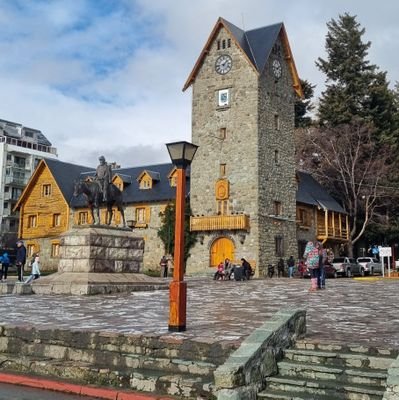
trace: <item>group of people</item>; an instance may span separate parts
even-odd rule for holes
[[[309,241],[306,245],[304,255],[306,267],[308,268],[311,274],[311,286],[309,290],[311,292],[316,291],[319,289],[325,289],[325,276],[324,265],[327,260],[327,251],[323,247],[322,243]]]
[[[222,261],[218,264],[217,269],[214,275],[214,280],[229,280],[233,279],[237,281],[245,280],[249,280],[253,274],[253,270],[249,262],[245,258],[241,258],[241,265],[236,265],[231,262],[229,258],[225,258],[224,262]]]
[[[24,270],[26,262],[27,257],[27,253],[23,241],[19,240],[16,244],[15,264],[17,269],[17,282],[22,283],[28,284],[40,277],[40,262],[39,253],[35,253],[32,258],[30,265],[32,270],[30,275],[24,282]],[[10,259],[8,253],[4,252],[0,259],[1,266],[0,277],[0,282],[7,282],[8,271],[10,264]]]
[[[171,257],[167,257],[165,254],[161,259],[159,264],[160,268],[160,276],[163,278],[167,278],[169,270],[171,270],[173,266],[172,259]]]

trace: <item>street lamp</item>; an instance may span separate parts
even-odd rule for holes
[[[191,163],[198,147],[199,146],[184,141],[180,142],[175,142],[166,144],[172,162],[176,167],[177,176],[176,187],[176,204],[174,258],[174,266],[173,279],[170,285],[170,290],[169,299],[170,303],[169,320],[169,331],[180,332],[186,330],[186,314],[187,286],[184,280],[184,217],[185,203],[186,169]]]

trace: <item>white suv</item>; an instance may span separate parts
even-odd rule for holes
[[[382,273],[382,265],[377,259],[370,257],[360,257],[356,260],[360,266],[360,272],[361,276],[369,275],[373,275],[375,273]]]

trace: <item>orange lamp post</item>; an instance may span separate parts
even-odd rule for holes
[[[169,299],[170,303],[169,318],[169,331],[180,332],[186,330],[186,314],[187,292],[187,285],[184,281],[184,222],[186,179],[186,168],[191,164],[198,146],[184,141],[182,142],[175,142],[166,144],[172,163],[177,167],[176,198],[175,232],[174,255],[174,266],[173,279],[170,285],[170,290]]]

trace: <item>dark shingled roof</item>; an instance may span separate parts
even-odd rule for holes
[[[125,204],[141,203],[158,202],[169,201],[175,199],[176,188],[170,186],[170,182],[168,176],[175,167],[172,163],[160,164],[156,165],[117,169],[113,170],[113,175],[126,176],[131,176],[131,183],[124,188],[123,193],[123,200]],[[156,175],[158,180],[155,180],[151,189],[140,189],[137,177],[144,171],[150,172]],[[77,198],[73,198],[71,202],[71,207],[82,207],[86,204],[82,195]],[[190,186],[189,181],[189,167],[186,171],[187,178],[186,191],[186,195],[188,195]],[[95,171],[81,173],[80,178],[83,179],[89,176],[94,176]]]
[[[91,168],[74,164],[68,163],[53,159],[44,159],[45,162],[57,183],[65,199],[69,203],[73,197],[74,185],[74,181],[78,179],[81,173],[88,171],[94,170]]]
[[[298,186],[298,190],[296,196],[296,201],[302,203],[321,207],[321,208],[336,212],[342,213],[346,213],[345,211],[337,201],[308,173],[301,171],[297,171],[297,176],[299,180]]]
[[[247,31],[242,30],[233,24],[222,18],[224,24],[226,25],[248,57],[259,72],[262,72],[264,69],[272,49],[283,26],[283,23],[279,23]]]
[[[146,173],[150,176],[152,180],[158,181],[160,180],[160,176],[159,172],[149,170],[145,170]]]

